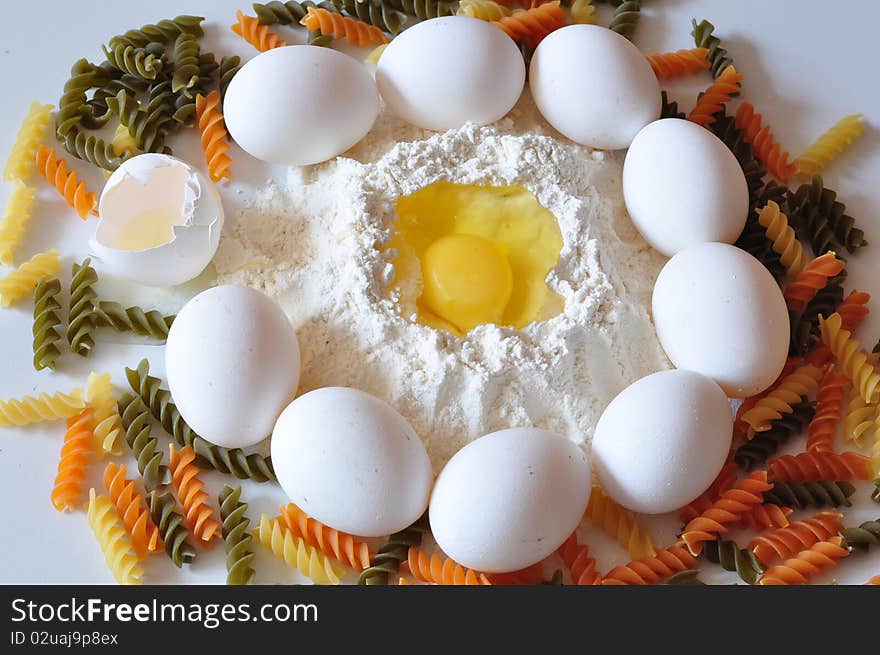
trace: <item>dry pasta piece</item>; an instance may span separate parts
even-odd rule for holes
[[[121,437],[123,432],[121,418],[118,412],[117,400],[114,396],[114,388],[110,380],[110,374],[99,375],[95,373],[91,373],[88,378],[86,392],[86,403],[94,410],[94,428],[93,432],[95,450],[100,454],[121,455],[123,450]]]
[[[801,312],[815,296],[817,292],[825,287],[829,279],[839,275],[845,267],[845,262],[837,258],[835,252],[830,251],[810,261],[798,274],[796,278],[784,288],[784,296],[790,311]]]
[[[31,104],[18,132],[6,164],[3,175],[5,181],[19,180],[24,181],[29,177],[35,161],[36,153],[50,120],[50,113],[55,108],[51,105],[44,105],[35,100]]]
[[[111,143],[113,150],[117,157],[121,157],[127,153],[134,154],[138,153],[140,149],[137,146],[135,139],[128,128],[120,122],[115,131]]]
[[[141,584],[143,571],[132,551],[133,546],[118,516],[111,500],[106,495],[97,495],[93,487],[89,493],[87,516],[90,525],[105,557],[106,562],[118,584],[135,585]]]
[[[0,264],[10,266],[13,262],[13,251],[20,242],[31,219],[35,201],[36,189],[28,186],[20,180],[16,179],[13,183],[12,191],[7,202],[3,215],[0,219]]]
[[[295,536],[277,519],[273,520],[263,514],[259,524],[253,531],[254,536],[259,540],[261,544],[290,566],[309,578],[316,584],[338,584],[341,574],[332,567],[329,558],[320,553],[318,549],[309,545],[302,539]]]
[[[843,371],[851,381],[854,387],[858,388],[862,398],[866,403],[875,404],[880,400],[880,375],[875,366],[870,360],[868,354],[859,348],[859,342],[851,337],[851,332],[843,328],[841,314],[835,313],[826,319],[820,315],[819,322],[821,339],[830,349]]]
[[[745,414],[753,408],[759,401],[770,393],[790,374],[805,363],[804,358],[800,357],[789,357],[776,380],[768,388],[757,394],[746,398],[737,410],[735,416],[733,433],[735,437],[746,437],[750,426],[742,418]],[[821,365],[814,362],[809,362],[815,365]]]
[[[680,77],[709,69],[710,63],[707,58],[708,48],[695,48],[693,49],[683,49],[672,52],[646,55],[647,60],[658,79],[662,80]]]
[[[841,453],[825,452],[806,452],[795,455],[786,455],[768,460],[769,475],[772,480],[780,482],[786,482],[790,481],[801,482],[823,480],[832,480],[841,481],[855,478],[863,480],[868,480],[872,479],[870,461],[867,457],[859,453],[851,451]]]
[[[125,465],[118,465],[110,461],[104,470],[103,479],[104,487],[115,507],[131,539],[133,548],[138,559],[144,559],[148,553],[157,551],[161,546],[158,527],[154,524],[143,496],[135,490],[135,481],[126,478],[127,471]]]
[[[867,305],[870,299],[869,293],[853,290],[842,302],[837,308],[837,313],[841,315],[842,320],[841,325],[843,329],[853,332],[869,313]],[[807,357],[811,364],[821,365],[830,361],[833,357],[833,353],[826,343],[818,343]]]
[[[685,547],[675,545],[659,551],[654,556],[630,562],[626,565],[615,567],[602,578],[601,585],[643,585],[656,584],[681,571],[696,568],[697,560]]]
[[[286,41],[282,40],[277,34],[270,30],[268,26],[260,24],[257,18],[243,14],[239,9],[236,13],[237,22],[231,26],[232,31],[241,36],[258,50],[264,52],[271,49],[288,45]]]
[[[650,536],[638,524],[635,513],[622,507],[612,500],[598,485],[594,484],[586,511],[587,516],[602,530],[617,541],[621,547],[627,549],[631,558],[636,559],[653,556],[656,552]]]
[[[834,438],[837,431],[837,426],[842,416],[844,396],[849,385],[847,377],[830,367],[818,386],[816,411],[808,427],[807,433],[806,450],[810,452],[830,452],[834,450]]]
[[[809,548],[801,551],[795,556],[767,570],[758,581],[758,585],[781,585],[806,584],[811,576],[818,574],[825,569],[836,565],[840,560],[849,555],[849,551],[842,546],[842,537],[834,536],[824,541],[820,541],[814,544]]]
[[[789,161],[789,153],[782,150],[780,146],[773,138],[772,131],[769,125],[762,125],[762,115],[755,112],[753,104],[744,101],[738,108],[735,117],[735,125],[743,132],[746,142],[751,143],[753,147],[755,155],[763,165],[778,181],[785,183],[796,170],[794,164]]]
[[[40,280],[47,277],[55,277],[60,271],[59,253],[54,249],[43,253],[39,253],[13,271],[0,281],[0,307],[8,307],[13,303],[27,296],[31,296]]]
[[[799,175],[811,176],[821,171],[847,147],[863,134],[864,126],[862,122],[863,114],[851,114],[843,118],[823,134],[798,157],[793,161]]]
[[[359,47],[366,47],[372,44],[388,43],[390,39],[377,27],[363,22],[354,18],[329,11],[322,8],[309,6],[307,15],[303,17],[300,23],[310,30],[319,30],[323,35],[338,38],[342,38]]]
[[[211,541],[214,536],[220,536],[220,530],[221,526],[215,515],[214,511],[208,503],[209,496],[204,490],[204,484],[199,477],[200,469],[193,463],[196,458],[194,450],[189,445],[179,449],[175,449],[174,444],[169,444],[170,460],[169,467],[172,473],[172,481],[184,512],[184,524],[198,540],[206,543]]]
[[[767,529],[774,529],[786,527],[790,524],[788,517],[794,512],[793,508],[780,506],[773,503],[766,503],[755,506],[749,511],[743,514],[740,521],[740,525],[745,528],[755,532],[760,532]]]
[[[758,536],[748,543],[748,547],[765,566],[778,559],[785,559],[791,557],[800,551],[837,534],[843,527],[841,520],[842,514],[835,511],[823,511],[807,519],[794,522],[789,525]]]
[[[737,482],[737,465],[733,460],[728,460],[724,465],[716,478],[705,492],[685,506],[679,512],[680,519],[686,522],[698,516],[712,505],[718,498],[721,493],[731,488]]]
[[[779,254],[782,263],[791,275],[798,275],[806,264],[806,257],[803,247],[788,222],[786,215],[782,213],[778,204],[771,200],[766,206],[758,210],[758,220],[761,226],[765,228],[767,238],[772,242],[773,251]]]
[[[61,338],[59,330],[61,323],[61,308],[58,298],[61,292],[61,284],[57,277],[42,278],[34,290],[34,305],[32,330],[33,342],[33,365],[36,370],[42,370],[46,368],[55,369],[57,360],[61,353],[57,345]]]
[[[368,545],[349,534],[335,530],[310,517],[295,504],[291,503],[286,506],[282,506],[280,520],[291,532],[294,536],[303,538],[311,546],[317,547],[323,552],[357,571],[361,571],[370,566],[370,555]]]
[[[578,543],[577,533],[575,532],[563,543],[557,551],[571,575],[573,583],[577,585],[595,585],[601,583],[602,577],[596,569],[596,560],[590,556],[588,545]]]
[[[66,161],[58,157],[55,149],[44,146],[40,146],[36,154],[36,160],[37,168],[46,179],[55,186],[70,206],[74,208],[78,215],[84,220],[88,218],[89,214],[96,214],[97,198],[95,194],[87,191],[85,183],[78,180],[75,171],[68,171]]]
[[[748,433],[749,438],[753,437],[755,433],[769,430],[772,422],[793,411],[792,405],[797,404],[817,389],[818,384],[823,375],[823,370],[819,367],[807,364],[802,366],[784,378],[775,389],[759,400],[754,406],[740,418],[751,427]]]
[[[875,407],[866,403],[857,389],[852,388],[849,393],[846,412],[842,430],[844,439],[855,442],[861,448],[865,439],[873,434],[875,430],[874,422],[876,418]]]
[[[722,493],[717,501],[699,516],[691,520],[685,527],[679,541],[686,546],[692,555],[697,556],[702,552],[703,543],[716,538],[720,534],[728,532],[726,525],[740,521],[745,513],[749,512],[754,507],[763,503],[763,493],[773,488],[771,484],[767,482],[767,471],[755,471],[746,478],[738,482],[730,489]]]
[[[64,419],[70,418],[80,413],[85,406],[82,388],[75,388],[69,393],[58,392],[52,395],[43,392],[38,396],[26,396],[19,399],[11,399],[7,401],[0,401],[0,427],[6,427],[14,425],[21,426],[49,420]]]
[[[420,581],[444,585],[492,585],[485,575],[466,568],[448,558],[444,559],[436,553],[429,556],[417,547],[411,547],[408,552],[407,565],[413,577]]]
[[[67,422],[67,430],[65,434],[53,489],[51,493],[52,504],[59,511],[68,511],[73,510],[79,499],[82,491],[81,487],[86,475],[86,470],[91,458],[92,450],[92,437],[93,411],[87,408],[74,417],[69,418]]]
[[[687,118],[691,121],[707,127],[716,121],[716,114],[724,109],[725,105],[729,102],[732,96],[737,94],[740,89],[739,85],[745,77],[737,72],[733,65],[729,65],[717,78],[709,88],[699,97],[695,106]]]
[[[492,0],[461,0],[457,13],[457,15],[467,16],[490,22],[512,14],[512,10],[509,8]]]
[[[229,146],[226,140],[227,133],[221,108],[221,100],[219,91],[213,90],[206,97],[199,93],[196,97],[196,112],[199,129],[201,133],[201,142],[211,180],[216,183],[224,178],[231,179],[231,159],[227,153]]]
[[[553,31],[565,26],[567,19],[565,11],[560,7],[558,2],[549,2],[533,8],[515,13],[492,22],[492,24],[501,29],[516,42],[520,42],[530,49],[536,48],[540,41]]]
[[[218,497],[226,557],[227,585],[250,585],[254,583],[255,571],[251,565],[255,556],[249,547],[253,538],[249,531],[250,520],[247,516],[248,504],[241,500],[241,486],[232,487],[226,483]]]
[[[569,9],[572,24],[595,24],[599,18],[596,15],[596,9],[591,0],[572,0]]]

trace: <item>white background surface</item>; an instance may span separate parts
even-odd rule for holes
[[[877,88],[873,32],[880,21],[880,2],[851,0],[833,5],[813,0],[795,2],[648,0],[634,39],[645,53],[692,47],[690,18],[711,20],[745,78],[744,94],[770,122],[779,141],[795,155],[844,114],[863,111],[868,128],[861,141],[828,169],[825,183],[838,192],[873,244],[850,261],[850,284],[880,297],[880,217],[880,143],[880,92]],[[207,16],[204,49],[251,58],[257,52],[230,31],[237,7],[252,13],[248,5],[228,0],[155,0],[149,2],[82,0],[48,0],[36,5],[26,2],[6,3],[0,34],[0,78],[5,97],[0,106],[0,159],[4,161],[30,100],[56,104],[72,63],[82,56],[101,62],[100,44],[119,32],[183,13]],[[5,500],[5,536],[0,547],[0,583],[109,583],[113,582],[82,512],[59,515],[49,502],[64,426],[62,421],[23,429],[0,429],[0,494]],[[69,354],[61,359],[58,373],[32,370],[31,305],[25,302],[0,312],[0,399],[82,385],[89,370],[110,371],[119,387],[126,388],[122,369],[148,355],[156,375],[163,375],[163,349],[104,333],[88,361]],[[87,243],[96,219],[83,224],[48,185],[34,177],[40,200],[26,240],[15,253],[17,263],[48,246],[62,251],[66,279],[71,263],[88,255]],[[164,555],[148,559],[146,582],[225,582],[222,547],[218,543],[210,552],[201,551],[194,565],[178,572]],[[230,219],[239,200],[269,176],[283,176],[284,171],[256,164],[233,145],[235,182],[221,189]],[[172,312],[205,281],[169,293],[104,282],[99,291],[102,296],[126,302],[138,302]],[[855,557],[816,581],[861,583],[880,572],[880,550],[868,556]],[[252,522],[264,511],[273,515],[284,498],[276,486],[244,484]],[[296,576],[257,546],[257,582],[264,583],[295,581]],[[590,530],[587,539],[603,571],[629,558],[602,535]],[[707,75],[665,86],[686,112],[692,106],[697,91],[710,83]],[[203,161],[195,130],[187,130],[170,142],[177,154],[200,166]],[[846,512],[848,525],[880,516],[880,505],[869,502],[863,485],[856,506]],[[649,519],[658,547],[671,543],[680,525],[676,519]],[[875,309],[857,334],[870,347],[880,334],[880,309]],[[104,178],[95,168],[77,161],[73,166],[97,192]],[[703,579],[732,582],[737,579],[706,564]],[[205,473],[212,497],[231,478]],[[279,29],[290,43],[303,40],[305,30]],[[102,465],[93,466],[92,484],[99,488]],[[291,129],[306,124],[307,117],[291,116]],[[0,187],[0,203],[8,197],[10,185]],[[602,8],[602,20],[607,23],[608,8]]]

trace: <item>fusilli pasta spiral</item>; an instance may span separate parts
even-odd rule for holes
[[[815,414],[808,427],[806,446],[806,451],[825,452],[834,451],[834,438],[837,431],[837,426],[842,416],[843,400],[849,385],[847,377],[831,368],[828,369],[819,385],[817,392],[817,405]]]
[[[818,542],[809,548],[801,551],[794,557],[768,569],[758,581],[759,585],[780,585],[803,584],[807,583],[810,577],[824,570],[837,564],[839,560],[849,555],[849,551],[842,547],[842,537],[832,537],[827,540]]]
[[[789,521],[788,517],[793,513],[793,509],[789,507],[784,507],[771,503],[765,503],[753,506],[750,510],[741,515],[740,526],[748,530],[755,532],[760,532],[767,529],[774,529],[789,526]]]
[[[291,503],[280,508],[281,514],[279,519],[294,536],[302,538],[309,544],[357,571],[361,571],[370,567],[370,557],[369,548],[367,544],[346,533],[333,529],[310,517],[302,509]]]
[[[67,339],[72,352],[85,357],[89,355],[94,345],[94,341],[91,334],[95,328],[95,302],[97,295],[93,287],[98,280],[96,271],[91,265],[90,259],[86,259],[81,264],[73,263],[69,305],[69,317],[67,333]]]
[[[674,118],[683,119],[687,116],[684,113],[679,111],[677,101],[669,101],[667,92],[665,90],[661,92],[661,109],[660,118]]]
[[[429,556],[419,548],[411,547],[408,552],[407,565],[413,577],[420,581],[444,585],[490,585],[491,583],[485,575],[466,568],[450,559],[442,557],[436,553]]]
[[[197,553],[187,541],[190,533],[183,524],[183,518],[176,510],[176,502],[173,495],[169,492],[161,492],[155,489],[149,492],[148,502],[153,523],[158,527],[165,551],[176,567],[181,568],[183,564],[192,562]]]
[[[163,80],[149,87],[146,108],[141,108],[135,97],[121,89],[116,95],[107,98],[108,108],[120,116],[120,124],[126,127],[137,148],[144,152],[162,152],[166,135],[172,122],[172,98],[170,81]]]
[[[656,584],[677,573],[696,568],[697,560],[687,549],[681,546],[676,545],[656,552],[655,556],[633,561],[623,566],[615,567],[602,578],[601,585],[645,585]]]
[[[791,275],[797,275],[806,266],[806,256],[802,247],[788,221],[787,217],[780,209],[779,205],[773,201],[769,201],[766,206],[758,211],[758,221],[765,228],[767,237],[772,242],[774,251],[780,255],[780,260]]]
[[[86,403],[94,412],[94,441],[95,451],[101,454],[109,454],[118,455],[122,454],[122,446],[120,442],[120,437],[122,433],[122,425],[121,418],[118,413],[117,401],[114,397],[114,388],[110,380],[110,374],[99,375],[95,373],[91,373],[88,378],[86,392]]]
[[[252,531],[261,544],[291,567],[297,570],[317,584],[339,584],[341,573],[334,569],[328,557],[322,554],[318,549],[307,544],[304,539],[295,536],[276,519],[272,520],[263,513],[259,525]]]
[[[42,370],[46,368],[55,369],[56,361],[60,355],[60,351],[57,345],[61,338],[59,331],[61,323],[60,311],[61,307],[57,297],[61,291],[61,284],[57,277],[41,279],[34,290],[33,334],[33,363],[35,370]]]
[[[732,96],[738,92],[740,83],[745,77],[741,74],[737,73],[736,69],[731,65],[720,74],[709,88],[697,98],[697,102],[687,118],[691,121],[706,127],[717,121],[716,114],[724,109],[725,104],[729,102]]]
[[[150,553],[161,547],[158,528],[153,522],[143,497],[135,488],[135,481],[126,478],[127,471],[125,465],[118,465],[110,461],[105,468],[103,476],[103,484],[121,519],[123,524],[131,539],[133,549],[138,559],[143,559]]]
[[[221,103],[225,96],[226,90],[229,84],[240,69],[241,65],[240,57],[236,56],[223,56],[219,64],[219,84],[218,86],[221,97]]]
[[[237,23],[231,26],[232,31],[239,35],[261,52],[264,52],[274,48],[286,46],[287,42],[281,39],[277,34],[273,32],[265,25],[261,25],[257,19],[253,17],[245,15],[239,10],[236,14]]]
[[[158,448],[158,440],[151,436],[152,429],[148,410],[140,398],[131,394],[125,394],[119,399],[118,408],[127,443],[137,461],[138,469],[148,490],[171,483],[171,472],[162,462],[162,453]]]
[[[231,179],[231,159],[227,153],[229,145],[226,141],[227,132],[225,127],[221,104],[220,91],[214,90],[206,97],[200,94],[196,96],[196,107],[198,126],[201,133],[201,143],[211,180],[216,183],[225,178]]]
[[[141,336],[149,337],[161,341],[166,341],[169,331],[175,316],[166,316],[155,310],[146,311],[136,306],[125,308],[118,303],[109,301],[98,301],[94,314],[97,325],[103,327],[109,327],[118,332],[129,332]]]
[[[308,14],[299,22],[310,30],[319,30],[321,34],[344,39],[359,47],[366,47],[372,44],[388,43],[388,39],[378,27],[363,22],[357,19],[316,7],[308,7]]]
[[[840,534],[843,539],[843,546],[852,550],[864,552],[869,550],[871,546],[880,546],[880,520],[871,520],[861,523],[858,527],[842,529]]]
[[[549,33],[564,26],[567,21],[566,13],[560,6],[558,2],[549,2],[531,9],[514,13],[491,22],[502,30],[516,42],[521,42],[527,47],[533,50]]]
[[[810,300],[815,296],[817,291],[825,287],[829,279],[839,275],[845,267],[845,262],[837,258],[835,252],[829,251],[810,262],[800,271],[795,279],[784,288],[784,296],[791,311],[803,311]]]
[[[855,478],[863,480],[871,480],[870,462],[868,458],[859,453],[849,451],[841,453],[821,452],[800,453],[796,455],[786,455],[768,460],[769,475],[776,482],[803,482],[823,480],[834,480],[841,481]]]
[[[3,215],[0,219],[0,264],[7,266],[12,265],[14,249],[18,246],[32,217],[32,213],[35,200],[36,189],[28,186],[20,180],[16,179],[13,183],[12,191],[7,202]]]
[[[572,533],[557,551],[571,575],[574,585],[596,585],[601,583],[602,577],[596,570],[596,560],[590,556],[588,545],[578,543],[577,533]]]
[[[772,422],[793,411],[792,405],[806,401],[806,398],[816,390],[825,372],[820,368],[806,363],[788,375],[769,393],[758,401],[753,408],[742,415],[741,419],[750,426],[749,437],[754,437],[754,433],[770,430]]]
[[[79,159],[86,161],[108,171],[114,171],[124,159],[132,155],[134,153],[125,153],[121,156],[117,156],[112,144],[92,134],[88,135],[74,128],[65,135],[63,144],[68,153]]]
[[[679,516],[682,521],[686,522],[698,516],[712,505],[718,498],[721,493],[731,488],[737,482],[737,465],[734,461],[730,460],[723,465],[721,470],[707,490],[679,511]]]
[[[720,565],[726,571],[736,571],[740,578],[748,584],[753,585],[766,568],[748,548],[740,548],[734,541],[718,539],[707,541],[705,545],[704,554],[709,561]]]
[[[691,34],[694,38],[695,46],[708,49],[708,53],[707,57],[710,62],[710,68],[714,77],[718,78],[726,68],[733,65],[733,61],[729,56],[728,51],[721,46],[721,42],[719,38],[713,34],[715,28],[713,24],[706,20],[702,20],[699,24],[695,20],[691,20],[693,28]]]
[[[869,355],[859,348],[859,342],[851,337],[851,332],[842,328],[842,317],[838,312],[826,318],[820,316],[819,323],[821,339],[831,350],[843,371],[858,390],[865,402],[871,404],[877,403],[880,398],[880,375],[875,366],[869,359]]]
[[[53,249],[43,253],[39,253],[0,280],[0,307],[8,307],[13,303],[27,296],[31,296],[40,280],[46,277],[56,276],[60,271],[59,253]]]
[[[218,499],[222,524],[222,534],[224,541],[226,555],[227,585],[250,585],[254,583],[255,571],[251,565],[255,556],[250,547],[252,539],[249,529],[250,521],[246,514],[249,505],[241,500],[241,489],[240,485],[234,488],[226,483],[220,493]]]
[[[789,206],[795,208],[800,226],[804,229],[816,254],[829,250],[827,231],[832,232],[834,239],[852,254],[867,244],[863,231],[855,226],[855,219],[845,213],[846,206],[838,200],[836,192],[825,187],[822,177],[816,173],[810,183],[802,184],[794,193],[788,195]],[[824,250],[819,247],[825,245]]]
[[[75,388],[69,393],[60,392],[50,395],[44,392],[36,396],[26,396],[19,399],[11,399],[7,401],[0,401],[0,427],[21,426],[49,420],[66,419],[77,415],[85,406],[82,388]]]
[[[56,135],[63,139],[80,125],[84,118],[90,111],[86,95],[87,91],[105,83],[107,79],[98,68],[85,59],[80,59],[73,64],[69,79],[65,82],[55,118]]]
[[[113,66],[127,74],[146,80],[154,80],[163,69],[163,62],[161,57],[142,48],[120,43],[113,47],[103,47],[106,58]]]
[[[821,171],[847,147],[862,135],[864,128],[862,121],[863,114],[851,114],[843,118],[824,133],[801,154],[794,162],[797,172],[802,175],[809,176]]]
[[[572,0],[569,6],[569,11],[572,24],[595,24],[598,19],[595,13],[596,9],[591,0]]]
[[[3,180],[8,181],[19,180],[26,181],[32,172],[37,150],[44,135],[50,120],[50,114],[54,107],[50,105],[44,105],[35,100],[30,105],[20,127],[6,163],[3,174]]]
[[[755,112],[754,106],[748,102],[743,102],[737,109],[735,116],[736,124],[743,132],[747,141],[752,144],[757,157],[772,175],[784,184],[795,171],[795,166],[789,160],[789,153],[782,150],[780,145],[774,140],[771,127],[763,123],[762,115]]]
[[[334,4],[339,11],[345,11],[348,15],[378,28],[393,35],[400,34],[408,18],[406,14],[393,8],[380,0],[334,0]]]
[[[171,19],[162,20],[155,24],[144,25],[140,29],[130,30],[123,34],[111,38],[108,44],[110,48],[116,48],[121,44],[144,48],[151,43],[169,44],[183,32],[202,38],[204,34],[201,24],[203,17],[185,15],[181,15]]]
[[[749,542],[748,547],[754,554],[757,559],[765,565],[769,565],[776,560],[789,558],[801,550],[808,548],[820,541],[824,541],[836,534],[842,527],[841,519],[843,515],[835,511],[822,511],[810,518],[793,522],[788,526],[757,536]]]
[[[489,22],[498,20],[503,17],[511,15],[512,11],[510,8],[491,0],[461,0],[457,11],[457,15],[462,15],[480,19]]]
[[[118,156],[122,157],[128,154],[139,154],[139,150],[134,139],[126,127],[120,123],[115,130],[111,143],[114,153]]]
[[[410,16],[425,20],[433,18],[453,15],[455,12],[452,2],[448,2],[441,0],[383,0],[394,8],[399,10]]]
[[[640,15],[640,4],[639,0],[627,0],[620,3],[615,7],[609,27],[612,30],[631,41]]]
[[[627,549],[632,560],[653,556],[655,551],[650,535],[639,526],[635,514],[617,504],[598,486],[593,486],[586,512],[587,516],[603,531],[616,540],[621,547]]]
[[[51,495],[51,501],[57,511],[68,511],[73,510],[80,498],[82,490],[82,483],[86,475],[86,470],[91,459],[92,451],[92,441],[93,411],[88,408],[83,410],[78,415],[67,420],[67,430],[64,437],[57,469],[57,473]]]
[[[171,88],[173,93],[185,92],[195,86],[199,81],[201,69],[200,64],[200,46],[197,38],[191,34],[181,33],[174,41],[174,58],[175,66],[173,75],[171,79]]]
[[[695,73],[709,68],[710,64],[707,58],[708,52],[707,48],[696,48],[692,49],[683,49],[672,52],[646,55],[646,58],[659,81],[660,80],[675,78]]]
[[[412,525],[402,531],[390,536],[380,547],[371,559],[370,565],[361,572],[358,578],[358,585],[388,585],[388,576],[398,574],[401,563],[407,559],[409,547],[420,547],[423,535],[428,529],[426,514]]]
[[[184,513],[184,522],[186,526],[194,536],[203,542],[210,542],[215,535],[219,536],[220,524],[208,502],[208,495],[204,490],[204,484],[199,477],[199,468],[193,464],[196,456],[192,448],[186,446],[177,451],[171,443],[169,447],[170,455],[169,467],[172,474],[172,481]]]
[[[107,496],[97,495],[93,487],[89,493],[89,499],[87,513],[88,521],[101,548],[108,566],[118,584],[133,585],[141,584],[143,571],[132,551],[132,544],[117,514],[112,502]]]
[[[44,146],[40,146],[37,151],[36,162],[38,169],[49,182],[53,184],[69,205],[75,209],[77,213],[83,220],[87,219],[90,213],[94,213],[97,205],[97,198],[94,193],[88,192],[84,182],[79,181],[75,172],[67,170],[67,163],[62,159],[58,159],[55,149]]]
[[[862,446],[865,438],[870,438],[874,431],[875,407],[865,402],[857,389],[853,388],[849,392],[846,413],[842,430],[844,439],[855,442],[858,446]]]
[[[773,489],[764,494],[765,502],[797,509],[848,506],[852,505],[849,499],[855,491],[855,487],[846,480],[816,480],[814,481],[798,481],[774,482]]]

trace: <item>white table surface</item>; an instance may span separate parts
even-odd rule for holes
[[[867,125],[865,136],[825,173],[826,184],[838,192],[873,244],[849,261],[850,283],[880,298],[880,223],[877,215],[880,208],[880,91],[875,83],[874,30],[880,22],[880,2],[849,0],[834,6],[817,0],[786,2],[695,0],[647,0],[634,40],[646,53],[691,47],[690,18],[711,20],[745,77],[744,94],[770,122],[779,141],[795,154],[846,113],[864,112]],[[72,63],[81,57],[102,61],[100,45],[114,34],[181,13],[207,16],[204,46],[219,55],[238,54],[247,60],[257,52],[230,31],[237,7],[252,13],[248,5],[230,0],[153,0],[149,2],[85,0],[46,0],[38,5],[24,2],[7,3],[0,26],[0,81],[5,92],[0,108],[0,161],[5,159],[30,100],[56,104]],[[0,583],[112,583],[112,578],[92,536],[83,511],[60,515],[49,502],[64,426],[62,421],[19,429],[0,429],[0,494],[5,500],[5,534],[0,555]],[[149,356],[155,374],[163,376],[163,348],[104,334],[88,361],[69,354],[60,360],[59,372],[32,370],[31,305],[25,302],[0,312],[0,398],[18,397],[29,393],[67,389],[82,383],[90,370],[112,372],[115,383],[126,389],[122,368]],[[39,202],[27,237],[15,255],[18,261],[50,246],[61,250],[66,278],[71,263],[88,255],[87,243],[95,222],[82,223],[47,184],[33,179],[39,187]],[[218,544],[180,572],[163,556],[149,558],[145,580],[154,583],[224,583],[223,548]],[[284,171],[259,164],[233,146],[235,182],[220,188],[229,217],[252,189]],[[121,301],[136,302],[174,312],[205,280],[171,292],[138,289],[131,285],[105,284],[100,293]],[[869,555],[855,557],[816,581],[860,584],[880,572],[880,549]],[[244,496],[251,503],[250,518],[256,523],[261,512],[275,514],[284,496],[276,486],[244,483]],[[295,582],[298,577],[257,546],[258,583]],[[589,529],[588,540],[602,571],[629,559],[604,536]],[[688,111],[698,90],[709,84],[705,75],[663,87]],[[848,525],[880,516],[880,506],[869,501],[863,484],[856,504],[846,512]],[[170,141],[177,154],[200,166],[203,161],[194,129]],[[658,545],[670,544],[681,524],[667,516],[647,519]],[[880,334],[880,309],[875,309],[857,333],[870,346]],[[93,190],[99,190],[104,176],[92,166],[74,164]],[[706,581],[734,582],[736,577],[706,563],[703,576]],[[229,478],[208,472],[205,476],[212,497]],[[280,29],[291,43],[303,40],[304,30]],[[91,483],[99,488],[102,465],[92,466]],[[9,196],[10,184],[1,184],[0,203]],[[610,10],[601,8],[605,21]]]

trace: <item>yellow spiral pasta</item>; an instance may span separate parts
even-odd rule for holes
[[[14,302],[27,296],[31,296],[39,281],[45,277],[55,277],[60,271],[60,265],[59,254],[55,249],[36,255],[16,269],[5,278],[0,280],[0,307],[8,307]]]
[[[339,584],[341,574],[332,567],[330,560],[317,549],[308,545],[302,538],[294,537],[291,532],[281,525],[277,519],[271,519],[263,513],[259,525],[252,531],[262,545],[293,568],[309,578],[316,584]]]
[[[364,63],[368,64],[377,65],[382,55],[389,44],[380,44],[371,51],[364,60]]]
[[[812,144],[793,162],[799,174],[809,176],[821,171],[847,147],[863,134],[864,128],[862,121],[863,114],[851,114],[843,118],[822,135]]]
[[[93,429],[95,452],[101,455],[110,454],[118,456],[122,454],[122,424],[118,409],[110,374],[97,374],[93,372],[88,377],[86,389],[86,402],[93,410],[94,431]]]
[[[85,406],[82,388],[75,388],[69,393],[59,392],[51,395],[44,392],[37,396],[28,396],[18,399],[11,399],[7,401],[0,401],[0,427],[21,426],[49,420],[66,419],[77,415]]]
[[[27,226],[31,219],[35,198],[36,190],[18,179],[13,182],[13,188],[0,223],[0,264],[10,266],[13,262],[13,252],[24,234]]]
[[[786,215],[780,211],[779,205],[771,199],[766,206],[758,211],[758,219],[761,226],[765,228],[766,236],[772,243],[772,248],[780,257],[782,263],[791,275],[797,275],[806,265],[807,260],[802,246],[788,222]]]
[[[6,164],[3,175],[4,180],[8,181],[17,180],[25,181],[33,170],[37,150],[43,137],[50,120],[50,115],[53,105],[43,105],[35,100],[31,104],[20,128]]]
[[[628,550],[631,559],[641,559],[647,557],[653,557],[656,553],[650,535],[639,526],[634,513],[620,506],[614,501],[598,486],[593,486],[586,512],[587,516],[602,530],[617,541],[620,546]]]
[[[570,6],[569,11],[573,24],[595,24],[598,18],[595,13],[595,7],[592,3],[592,0],[573,0]]]
[[[875,408],[864,401],[858,389],[852,388],[849,393],[842,431],[844,440],[855,442],[859,447],[863,446],[865,439],[871,438],[875,430]]]
[[[143,571],[134,553],[131,539],[125,529],[113,503],[107,495],[96,495],[95,488],[90,488],[87,513],[88,521],[105,557],[106,562],[118,584],[131,585],[138,585],[142,583]]]
[[[792,405],[802,402],[804,398],[815,391],[824,373],[822,369],[816,366],[808,364],[800,367],[785,377],[775,389],[762,398],[748,411],[743,414],[741,418],[749,427],[749,439],[756,433],[769,430],[772,422],[793,411]]]
[[[511,9],[492,0],[461,0],[457,14],[471,17],[486,21],[493,21],[498,20],[503,17],[511,15],[512,11]]]
[[[125,153],[139,153],[134,137],[131,134],[128,128],[120,123],[117,127],[111,142],[113,150],[116,156],[121,156]]]
[[[869,354],[860,349],[858,341],[852,338],[850,332],[842,328],[842,319],[840,314],[836,312],[826,319],[820,315],[819,320],[820,333],[822,341],[829,347],[844,373],[848,376],[852,384],[859,392],[862,399],[869,404],[877,404],[880,397],[880,376]]]

